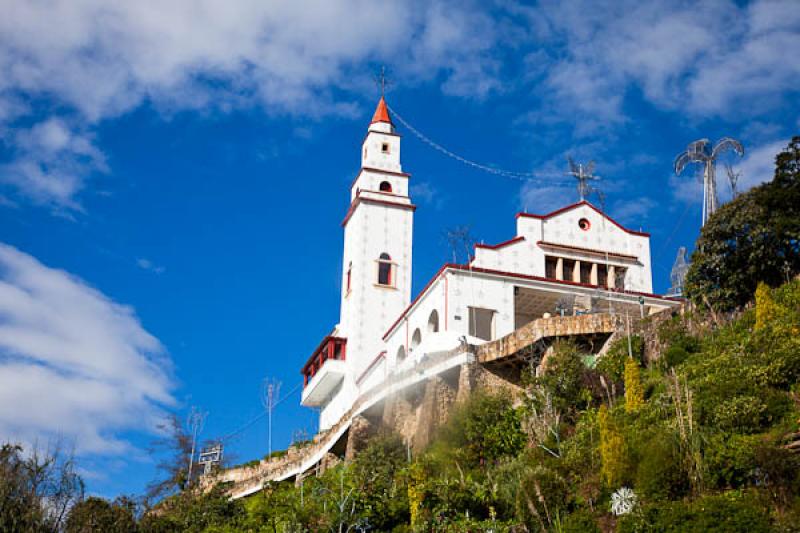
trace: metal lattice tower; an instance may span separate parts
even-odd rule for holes
[[[686,261],[686,255],[687,251],[685,247],[681,246],[678,250],[677,255],[670,274],[671,287],[668,294],[670,296],[682,296],[686,276],[688,272],[690,264]]]
[[[712,147],[710,139],[700,139],[689,144],[686,150],[677,156],[674,163],[674,168],[676,175],[680,175],[684,168],[691,163],[698,163],[703,165],[703,195],[702,226],[706,223],[708,219],[718,208],[718,201],[715,171],[715,163],[720,154],[727,150],[733,150],[741,157],[744,153],[744,149],[741,143],[733,138],[725,137]]]
[[[580,198],[580,201],[584,201],[588,195],[594,188],[588,184],[591,181],[595,181],[600,179],[599,177],[594,175],[595,162],[591,161],[584,166],[582,163],[576,163],[571,157],[567,157],[570,168],[570,170],[567,174],[576,178],[578,182],[578,190]]]

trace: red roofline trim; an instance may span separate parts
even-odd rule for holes
[[[524,213],[518,213],[515,218],[533,218],[543,220],[548,219],[575,208],[585,205],[591,208],[606,218],[619,228],[628,233],[639,236],[650,237],[650,233],[633,230],[626,228],[616,221],[609,215],[605,213],[589,202],[585,200],[580,202],[566,206],[550,213],[543,215]]]
[[[495,250],[525,240],[525,236],[520,236],[513,238],[494,245],[480,244],[475,243],[474,247],[479,248]]]
[[[366,375],[377,365],[381,358],[385,359],[387,352],[384,350],[378,354],[356,380],[356,384],[360,385]]]
[[[332,340],[341,340],[346,342],[346,338],[334,336],[335,335],[326,335],[319,344],[314,350],[311,355],[303,366],[301,370],[301,374],[305,373],[305,372],[317,354],[318,354],[325,344]]]
[[[386,339],[440,276],[448,269],[459,271],[470,271],[474,273],[480,273],[550,283],[558,285],[565,285],[595,289],[600,287],[599,285],[561,280],[557,280],[538,276],[515,273],[460,264],[447,263],[442,266],[421,291],[387,330],[381,339],[386,340]],[[624,290],[625,291],[611,291],[617,294],[623,294],[639,296],[674,302],[679,302],[684,300],[681,298],[676,298],[641,292]]]
[[[456,266],[453,264],[447,263],[442,266],[417,295],[396,320],[388,329],[382,338],[384,341],[394,329],[402,320],[410,310],[422,297],[446,269],[451,266]]]

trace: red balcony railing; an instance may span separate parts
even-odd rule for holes
[[[312,354],[301,370],[304,377],[304,388],[327,360],[346,360],[346,338],[326,336]]]

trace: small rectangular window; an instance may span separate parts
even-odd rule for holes
[[[381,148],[382,153],[388,154],[389,152],[389,143],[382,143]]]
[[[489,309],[469,307],[469,335],[475,337],[485,340],[492,340],[494,331],[494,319],[495,311]]]

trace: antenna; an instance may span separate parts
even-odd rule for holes
[[[682,246],[679,247],[675,261],[672,267],[670,275],[671,287],[668,294],[670,296],[682,296],[686,276],[688,272],[690,264],[686,261],[686,248]]]
[[[732,150],[741,157],[744,155],[744,148],[740,141],[726,137],[719,140],[713,148],[709,139],[700,139],[689,144],[686,150],[677,156],[674,163],[674,168],[676,175],[680,175],[684,168],[691,163],[703,164],[703,197],[702,226],[706,223],[708,219],[718,208],[717,187],[715,173],[715,164],[718,157],[727,150]]]
[[[261,395],[261,402],[268,415],[268,457],[270,457],[272,453],[272,413],[279,400],[281,382],[270,378],[265,378],[262,384]]]
[[[734,170],[733,166],[729,164],[725,164],[726,172],[728,178],[728,182],[730,187],[732,196],[734,199],[738,196],[739,192],[737,188],[738,181],[741,176],[741,171]]]
[[[191,483],[194,458],[198,434],[202,431],[207,413],[201,411],[193,405],[187,418],[187,425],[192,435],[192,443],[189,461],[188,478],[188,483]]]
[[[566,174],[574,176],[578,181],[578,190],[580,198],[580,201],[584,201],[588,195],[594,188],[589,185],[589,182],[599,180],[599,176],[594,175],[595,162],[591,161],[584,166],[583,164],[575,162],[569,155],[567,158],[570,169],[570,171]]]
[[[465,262],[469,262],[470,249],[474,241],[471,235],[469,226],[465,225],[460,225],[444,230],[442,236],[450,248],[452,253],[452,257],[453,263],[458,263],[458,257],[462,252],[466,254]]]

